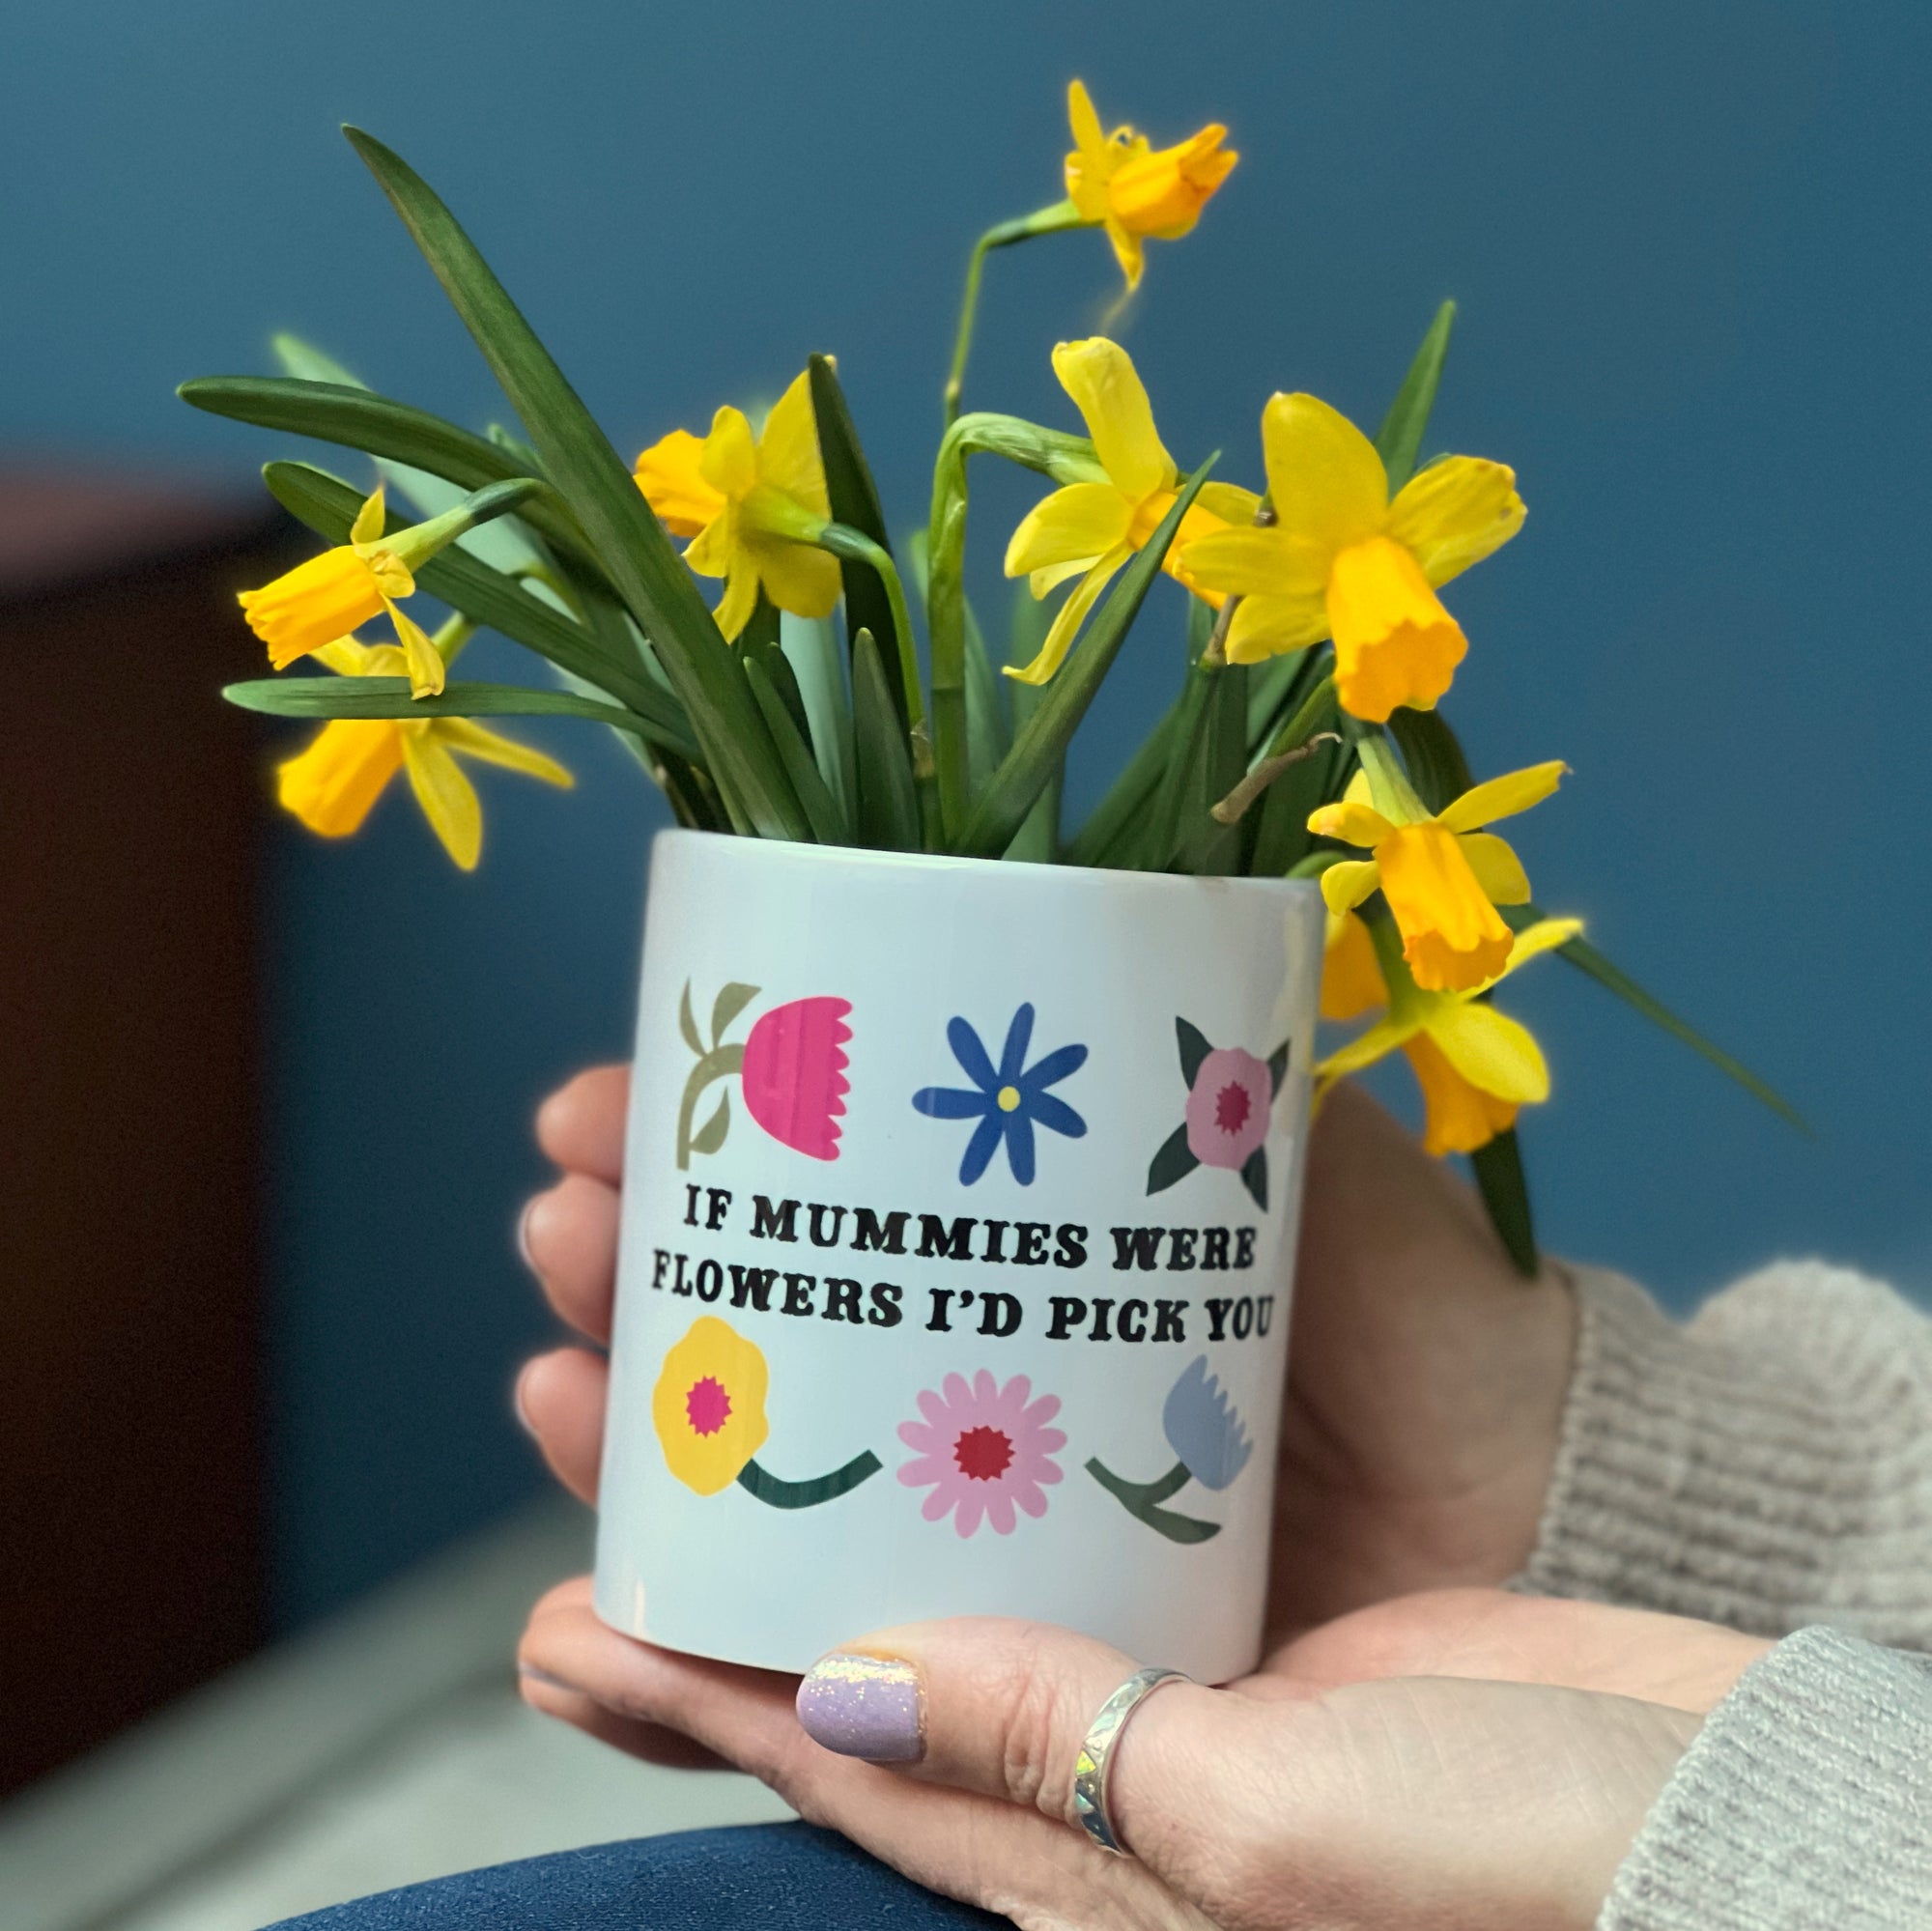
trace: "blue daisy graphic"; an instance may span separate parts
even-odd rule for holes
[[[959,1171],[960,1184],[973,1185],[985,1172],[1003,1142],[1014,1180],[1030,1186],[1036,1176],[1036,1126],[1043,1127],[1072,1139],[1086,1135],[1086,1122],[1069,1104],[1046,1091],[1081,1068],[1089,1055],[1085,1044],[1065,1045],[1027,1067],[1035,1017],[1034,1006],[1023,1003],[1012,1016],[997,1068],[975,1029],[962,1017],[952,1018],[946,1030],[954,1055],[972,1085],[971,1089],[926,1087],[913,1095],[913,1106],[923,1115],[942,1120],[977,1119],[980,1122],[967,1144]]]

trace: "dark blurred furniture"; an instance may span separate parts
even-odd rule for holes
[[[257,725],[217,701],[216,687],[260,666],[232,596],[281,565],[288,532],[251,504],[167,482],[17,466],[0,469],[0,1652],[9,1688],[0,1727],[1,1795],[247,1653],[264,1626],[265,1488],[262,1451],[261,1149],[257,1088],[265,749]]]

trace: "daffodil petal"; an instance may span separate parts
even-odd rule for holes
[[[1384,1019],[1319,1063],[1316,1071],[1323,1080],[1332,1080],[1364,1068],[1401,1047],[1417,1030],[1416,1021]]]
[[[1076,576],[1083,575],[1099,560],[1097,554],[1072,558],[1061,563],[1037,568],[1028,573],[1029,589],[1036,600],[1042,599],[1062,583]]]
[[[1308,543],[1325,558],[1380,532],[1387,508],[1386,469],[1369,439],[1341,413],[1311,394],[1292,393],[1274,395],[1264,408],[1262,428],[1266,475],[1279,528],[1289,537]]]
[[[1210,481],[1203,485],[1195,499],[1194,513],[1204,512],[1232,526],[1251,525],[1262,502],[1261,495],[1237,485]]]
[[[726,405],[718,410],[700,454],[699,469],[703,479],[729,498],[739,498],[747,495],[757,481],[757,452],[750,422],[741,410]]]
[[[1487,833],[1461,834],[1457,839],[1463,855],[1485,895],[1493,905],[1516,905],[1529,902],[1532,895],[1526,873],[1512,847],[1501,837]]]
[[[1306,819],[1309,832],[1372,850],[1397,829],[1385,816],[1366,803],[1345,797],[1342,801],[1318,808]]]
[[[402,728],[391,721],[339,720],[328,723],[302,753],[277,766],[278,802],[312,831],[332,838],[348,836],[357,830],[403,760]]]
[[[1486,1004],[1453,998],[1434,1005],[1424,1021],[1425,1030],[1459,1074],[1499,1099],[1518,1104],[1542,1102],[1548,1095],[1549,1084],[1547,1063],[1536,1040],[1520,1023]]]
[[[1105,230],[1129,293],[1137,289],[1144,273],[1145,262],[1145,244],[1139,236],[1130,232],[1117,219],[1110,215],[1105,224]]]
[[[1418,472],[1397,497],[1387,515],[1387,533],[1411,551],[1430,583],[1439,585],[1494,552],[1516,534],[1524,521],[1525,506],[1515,489],[1514,471],[1503,464],[1453,455]]]
[[[1103,554],[1061,607],[1036,658],[1022,668],[1006,667],[1006,675],[1030,685],[1042,685],[1049,681],[1072,647],[1080,626],[1104,588],[1131,554],[1122,546]]]
[[[1061,488],[1037,504],[1016,528],[1006,554],[1005,570],[1009,578],[1080,559],[1094,559],[1125,542],[1133,518],[1133,504],[1111,483],[1076,483]]]
[[[730,557],[724,595],[714,613],[721,632],[727,642],[735,641],[756,609],[759,582],[757,565],[748,550],[739,549]]]
[[[1328,624],[1324,600],[1321,596],[1299,597],[1247,594],[1240,599],[1231,621],[1225,647],[1230,662],[1252,663],[1317,642],[1327,635]],[[1183,560],[1191,561],[1192,549]]]
[[[1389,1002],[1371,936],[1362,919],[1351,911],[1329,915],[1320,999],[1321,1017],[1332,1021],[1347,1021]]]
[[[1085,153],[1101,154],[1106,148],[1105,135],[1090,95],[1083,82],[1076,78],[1069,82],[1067,96],[1069,128],[1077,149]]]
[[[1569,768],[1560,760],[1552,760],[1504,775],[1471,787],[1438,813],[1438,822],[1454,832],[1469,832],[1525,810],[1555,792]]]
[[[404,735],[403,750],[405,767],[414,795],[427,820],[456,864],[465,870],[474,869],[480,856],[482,831],[480,806],[473,786],[449,749],[432,730],[410,730]]]
[[[432,639],[409,615],[392,603],[386,603],[387,613],[395,627],[411,681],[412,699],[440,695],[446,683],[446,665]]]
[[[374,543],[386,532],[385,488],[379,484],[375,491],[363,501],[352,525],[349,538],[352,545]]]
[[[809,545],[766,538],[750,544],[765,591],[779,609],[800,617],[820,618],[830,615],[837,606],[842,589],[838,562],[830,554]]]
[[[1379,868],[1374,860],[1360,861],[1344,860],[1326,868],[1321,875],[1320,883],[1324,900],[1332,916],[1350,911],[1369,897],[1380,883]]]
[[[1326,612],[1335,646],[1337,694],[1343,706],[1354,716],[1380,724],[1400,705],[1430,709],[1448,689],[1467,647],[1463,632],[1443,607],[1408,552],[1389,538],[1377,537],[1343,551],[1337,558],[1327,590]]]
[[[1054,373],[1082,414],[1102,466],[1122,494],[1134,503],[1156,491],[1174,488],[1177,468],[1158,438],[1146,389],[1127,353],[1103,336],[1058,344],[1051,355]]]
[[[1507,976],[1542,952],[1560,948],[1582,933],[1584,926],[1582,920],[1572,918],[1542,920],[1516,934],[1509,957],[1499,978]]]
[[[386,674],[372,668],[372,662],[378,655],[378,649],[363,644],[353,636],[346,636],[316,648],[310,655],[337,674],[356,676]]]
[[[829,520],[831,513],[810,388],[809,373],[801,373],[773,406],[757,443],[757,473],[760,481],[784,493],[818,517]]]
[[[684,563],[696,574],[708,577],[728,577],[740,545],[740,515],[737,505],[728,499],[722,499],[723,506],[719,514],[696,535],[684,553]]]
[[[433,733],[457,753],[510,769],[561,788],[572,788],[576,782],[571,772],[540,752],[467,719],[438,719],[432,726]]]
[[[1181,554],[1189,574],[1206,586],[1240,595],[1292,596],[1319,601],[1324,596],[1328,574],[1327,560],[1277,528],[1229,527],[1198,536],[1185,545]]]

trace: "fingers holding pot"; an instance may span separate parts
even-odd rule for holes
[[[596,1066],[579,1074],[544,1101],[537,1115],[536,1137],[545,1154],[567,1172],[580,1173],[616,1186],[622,1178],[625,1130],[631,1081],[629,1065]]]
[[[584,1503],[596,1503],[610,1382],[608,1362],[584,1349],[565,1349],[533,1358],[522,1371],[515,1389],[515,1408],[525,1427],[538,1443],[550,1467],[566,1489]]]
[[[617,1189],[601,1179],[572,1172],[552,1188],[533,1197],[526,1207],[519,1230],[519,1244],[526,1263],[537,1276],[554,1310],[564,1321],[600,1346],[608,1345],[611,1333],[621,1203]]]

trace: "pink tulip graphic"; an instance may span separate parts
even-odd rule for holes
[[[849,1000],[822,995],[794,1001],[765,1013],[756,1021],[745,1044],[741,1079],[746,1107],[760,1126],[779,1142],[810,1156],[828,1161],[838,1157],[839,1117],[845,1112],[847,1056],[842,1047],[853,1036],[844,1017],[852,1010]]]
[[[781,1144],[815,1159],[837,1159],[847,1080],[850,1001],[823,995],[791,1001],[761,1015],[742,1044],[724,1038],[739,1014],[758,996],[760,988],[734,980],[721,989],[712,1008],[709,1046],[697,1030],[687,982],[679,1011],[679,1029],[696,1060],[685,1087],[677,1126],[677,1165],[688,1170],[692,1154],[713,1154],[723,1147],[730,1124],[728,1088],[701,1128],[696,1125],[697,1101],[713,1083],[738,1075],[745,1106],[761,1128]]]

